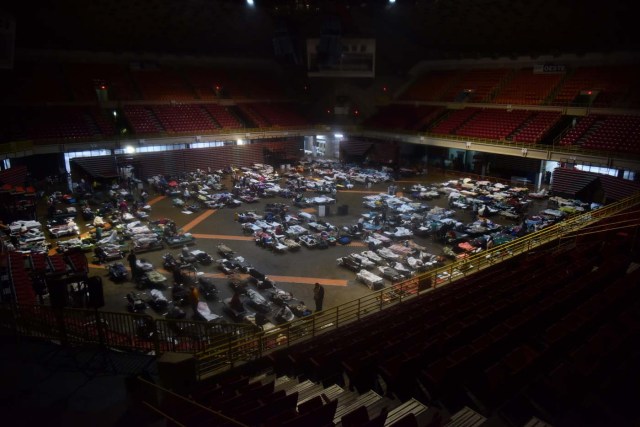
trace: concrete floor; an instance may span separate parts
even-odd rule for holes
[[[198,237],[192,249],[200,249],[219,259],[216,249],[217,244],[224,243],[246,259],[250,264],[276,281],[278,287],[293,294],[296,300],[305,302],[309,308],[313,309],[313,285],[316,281],[324,284],[325,290],[324,308],[330,308],[372,293],[365,285],[357,281],[354,272],[337,265],[336,258],[367,249],[360,241],[346,247],[338,245],[325,250],[302,248],[297,252],[275,253],[258,246],[251,240],[231,240],[236,237],[249,237],[242,232],[241,225],[234,220],[234,213],[252,209],[261,214],[266,203],[280,202],[290,204],[288,200],[279,197],[266,199],[250,205],[245,204],[235,209],[224,208],[211,214],[195,226],[188,224],[206,212],[202,211],[189,215],[183,214],[179,208],[173,206],[169,198],[157,199],[158,195],[150,194],[150,200],[156,199],[151,212],[151,219],[167,217],[173,219],[179,227],[185,227],[193,234],[210,235]],[[368,194],[375,194],[387,191],[388,183],[375,185],[369,189],[361,185],[349,191],[338,192],[336,205],[331,206],[330,215],[324,219],[337,226],[354,224],[362,213],[368,210],[362,207],[362,197]],[[91,274],[103,276],[105,303],[104,311],[123,312],[126,308],[126,294],[137,289],[132,282],[114,283],[108,278],[106,269],[102,266],[93,266]],[[220,300],[232,296],[232,291],[228,279],[222,276],[215,264],[198,267],[200,271],[213,278],[219,290]],[[149,261],[166,276],[169,287],[172,282],[172,275],[162,269],[162,255],[170,251],[176,258],[181,250],[177,249],[167,249],[140,254],[137,258]],[[396,183],[400,192],[411,187],[415,182],[424,183],[441,182],[449,179],[440,174],[435,175],[414,177]],[[438,255],[442,254],[442,246],[428,238],[414,237],[415,242],[428,248],[431,253]],[[455,216],[459,221],[468,222],[474,220],[471,211],[459,211]],[[208,302],[212,312],[223,315],[222,302]],[[337,215],[336,207],[345,204],[349,206],[348,215]],[[428,202],[432,206],[446,206],[446,197]],[[499,216],[492,219],[503,225],[511,225],[514,223]],[[169,288],[163,293],[171,300],[171,293]],[[185,307],[189,319],[192,314],[191,308]],[[141,291],[143,299],[149,296],[146,292]],[[150,308],[146,313],[157,316]]]

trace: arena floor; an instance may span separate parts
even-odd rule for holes
[[[373,292],[357,280],[354,272],[337,265],[336,258],[365,250],[365,244],[358,240],[347,246],[336,245],[325,250],[302,248],[298,251],[278,254],[256,245],[252,236],[243,233],[241,226],[233,217],[236,212],[251,210],[262,213],[265,204],[276,202],[287,203],[287,199],[277,198],[265,199],[250,205],[244,204],[236,209],[204,210],[189,215],[182,213],[179,208],[173,206],[170,198],[151,194],[149,200],[152,204],[151,219],[167,217],[173,219],[179,228],[194,234],[196,241],[192,249],[199,249],[208,253],[216,259],[220,257],[215,249],[219,243],[224,243],[248,261],[253,266],[276,282],[278,287],[293,294],[296,300],[305,302],[308,307],[313,310],[313,288],[315,281],[323,284],[325,291],[324,308],[333,307]],[[368,210],[362,206],[362,196],[387,192],[388,183],[373,185],[370,189],[360,185],[350,190],[338,191],[336,204],[331,206],[329,214],[324,220],[338,226],[354,224],[362,213]],[[127,307],[126,295],[130,292],[139,292],[144,300],[149,298],[148,290],[138,291],[131,280],[116,284],[110,280],[105,266],[91,264],[91,274],[103,277],[105,304],[104,311],[123,312]],[[214,280],[219,292],[219,302],[208,301],[212,313],[223,314],[222,300],[233,294],[228,278],[219,271],[215,263],[209,266],[198,266],[198,270]],[[154,251],[138,255],[138,259],[144,259],[150,262],[167,277],[167,288],[162,292],[171,301],[172,274],[162,269],[162,255],[169,252],[177,258],[181,248]],[[420,176],[396,182],[399,192],[403,192],[416,182],[425,183],[442,182],[452,178],[439,174]],[[415,242],[428,248],[430,253],[442,255],[442,245],[435,242],[429,237],[414,237]],[[457,211],[455,218],[462,222],[470,222],[474,219],[472,211]],[[444,197],[426,203],[445,207],[448,200]],[[337,215],[336,208],[342,205],[348,205],[348,215]],[[513,225],[513,222],[501,217],[494,217],[494,221],[502,225]],[[191,307],[184,307],[188,319],[193,315]],[[155,316],[162,316],[149,308],[146,313]],[[87,228],[81,223],[81,232]]]

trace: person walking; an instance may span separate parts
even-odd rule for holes
[[[316,307],[316,312],[321,311],[322,311],[323,307],[324,292],[324,288],[318,283],[316,281],[314,288],[314,299]]]

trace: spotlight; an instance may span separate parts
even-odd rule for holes
[[[247,0],[247,5],[253,7],[254,5],[254,0]]]
[[[390,5],[391,4],[393,4],[397,1],[395,0],[389,0]]]

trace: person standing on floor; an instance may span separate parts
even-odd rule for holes
[[[190,296],[191,304],[195,315],[195,313],[197,313],[198,304],[200,299],[200,296],[198,288],[194,285],[191,285],[190,290]]]
[[[132,249],[127,257],[127,259],[129,263],[131,271],[131,274],[133,281],[136,281],[138,277],[137,257],[133,249]]]
[[[315,312],[322,311],[323,307],[324,292],[324,288],[318,283],[316,281],[314,288],[314,299],[316,307],[316,308]]]

